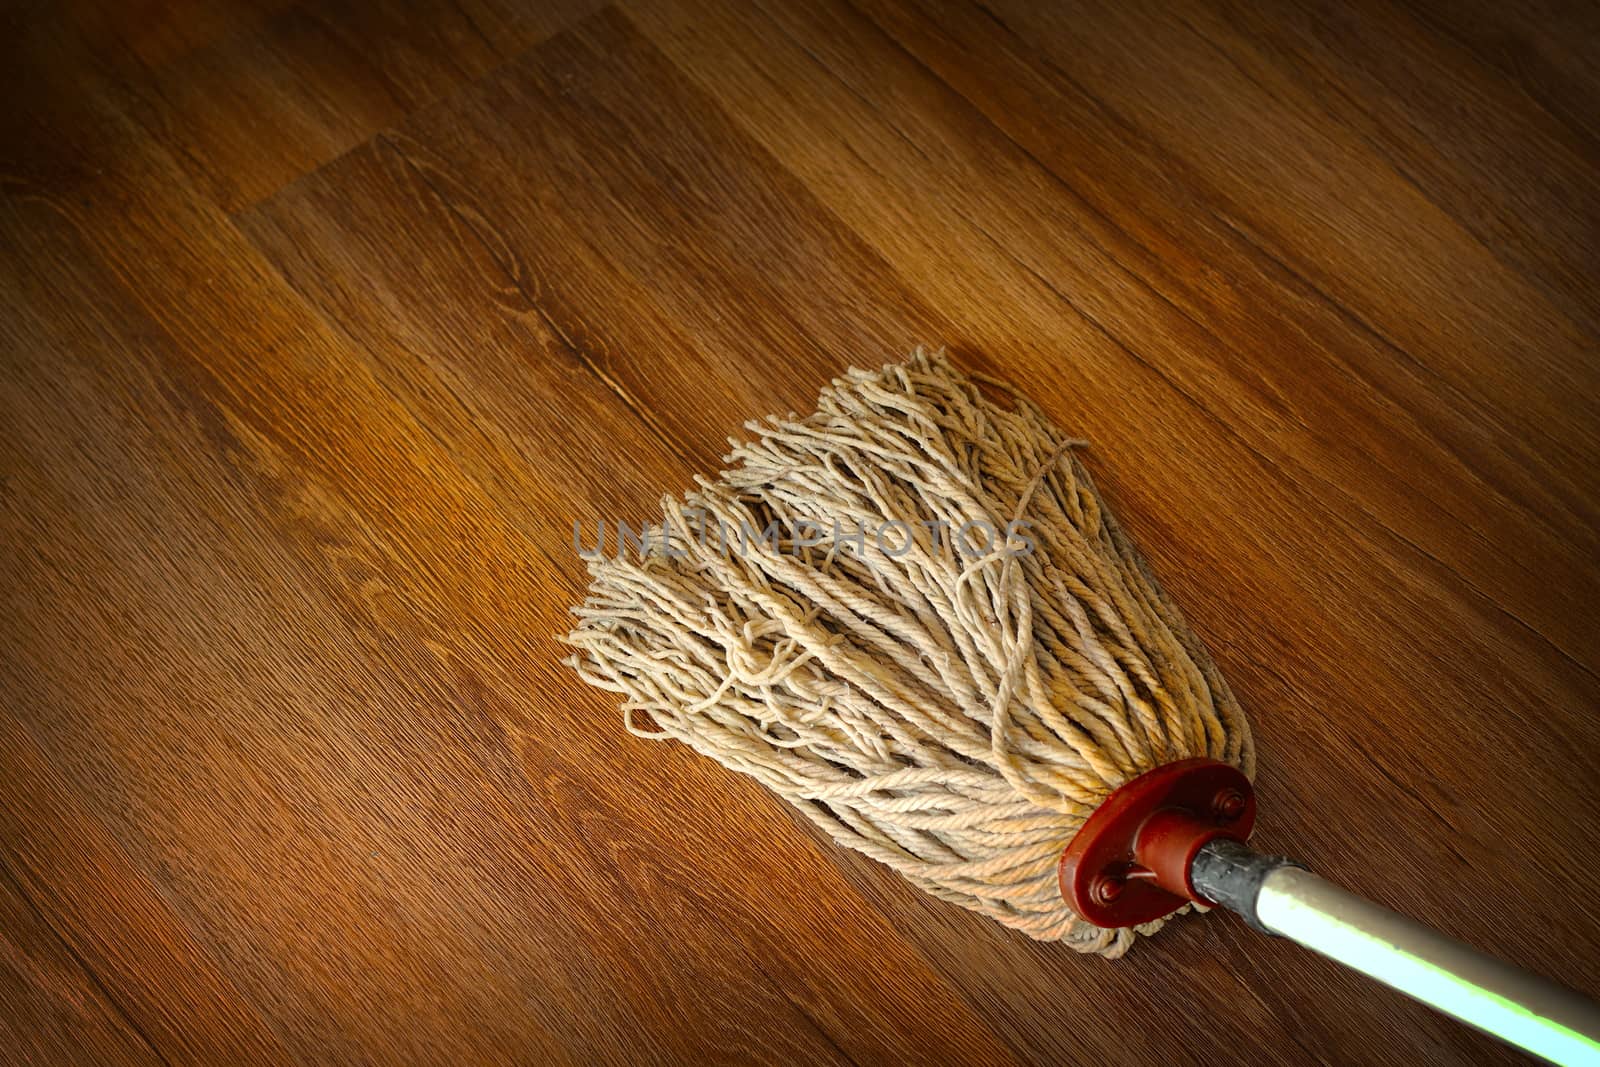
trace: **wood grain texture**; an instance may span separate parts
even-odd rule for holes
[[[1150,1062],[1515,1063],[1504,1048],[1224,915],[1180,922],[1114,965],[1038,944],[919,894],[874,864],[828,845],[762,790],[683,749],[628,737],[609,699],[570,678],[554,640],[585,583],[571,524],[648,518],[659,496],[710,470],[745,417],[807,407],[831,374],[930,342],[1019,385],[1091,447],[1092,471],[1237,690],[1259,736],[1264,842],[1387,904],[1600,996],[1600,926],[1583,902],[1600,837],[1599,777],[1600,317],[1598,26],[1585,12],[1407,0],[1357,5],[671,0],[372,4],[271,1],[131,5],[78,1],[10,7],[0,134],[0,596],[4,597],[0,732],[0,1059],[33,1063]]]

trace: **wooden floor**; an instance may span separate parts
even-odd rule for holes
[[[759,788],[680,748],[627,736],[612,703],[561,668],[555,641],[586,581],[570,542],[573,520],[646,519],[661,495],[712,469],[744,417],[807,407],[827,377],[929,343],[1016,382],[1091,447],[1089,466],[1232,681],[1258,732],[1263,846],[1294,853],[1350,887],[1599,996],[1600,715],[1600,22],[1590,4],[1445,0],[1302,4],[767,2],[458,0],[454,3],[81,0],[6,6],[0,139],[0,593],[0,1063],[1514,1063],[1504,1048],[1222,914],[1180,922],[1118,963],[1075,957],[933,900],[812,834]]]

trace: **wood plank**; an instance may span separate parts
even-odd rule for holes
[[[1600,17],[1591,5],[1563,3],[1559,0],[1528,0],[1514,6],[1483,0],[1399,0],[1399,5],[1414,14],[1436,38],[1460,43],[1547,114],[1559,120],[1596,150],[1600,150]]]
[[[1230,54],[1244,52],[1314,98],[1328,120],[1361,136],[1377,155],[1510,271],[1527,281],[1585,332],[1591,351],[1600,333],[1600,299],[1589,279],[1600,257],[1600,208],[1588,192],[1600,157],[1600,146],[1531,100],[1523,86],[1495,75],[1469,47],[1436,32],[1415,15],[1372,4],[1358,10],[1328,3],[1286,7],[1271,14],[1236,3],[1195,4],[1189,21],[1207,40],[1225,42]]]
[[[227,211],[236,211],[364,141],[408,112],[456,89],[598,6],[598,0],[568,0],[528,5],[489,0],[420,5],[389,0],[320,0],[294,4],[248,28],[151,66],[147,83],[135,82],[133,113],[178,160],[194,182]]]
[[[288,7],[294,0],[162,0],[158,2],[109,3],[104,0],[68,0],[59,4],[16,5],[18,10],[26,10],[29,20],[60,18],[77,28],[84,41],[115,69],[153,69],[231,37],[249,32],[266,19]]]
[[[14,270],[18,262],[44,263],[60,251],[42,231],[19,225],[18,207],[34,189],[48,188],[56,199],[31,202],[62,219],[88,198],[86,184],[127,142],[126,130],[78,88],[98,84],[83,74],[88,54],[58,19],[26,20],[18,54],[28,62],[5,66],[5,75],[31,87],[2,121],[7,195],[0,209],[7,239],[0,246],[0,277],[9,300],[0,327],[5,373],[0,382],[8,414],[0,424],[4,507],[0,507],[6,651],[0,670],[9,699],[0,721],[0,846],[15,886],[40,912],[95,986],[124,1016],[148,1054],[168,1063],[287,1062],[282,1047],[227,975],[226,967],[194,937],[183,914],[162,894],[43,752],[26,723],[54,714],[68,720],[88,693],[69,684],[71,698],[52,707],[40,694],[41,672],[30,669],[25,649],[50,637],[28,626],[38,619],[52,585],[33,580],[36,567],[54,572],[65,626],[43,656],[51,671],[71,675],[86,661],[112,673],[124,619],[84,593],[79,563],[66,556],[85,507],[111,526],[111,538],[140,555],[149,555],[149,530],[116,526],[117,482],[107,496],[62,500],[57,477],[66,474],[79,443],[71,437],[43,470],[29,464],[22,438],[25,427],[51,415],[60,395],[27,396],[26,370],[58,349],[59,339],[40,329],[46,319],[75,322],[77,348],[119,355],[142,345],[141,319],[132,317],[111,334],[96,331],[93,320],[105,294],[91,284],[80,301],[58,302],[58,292],[28,282]],[[23,397],[27,419],[11,419],[12,404]],[[140,703],[116,707],[123,722]],[[90,1061],[91,1046],[69,1052]],[[100,773],[91,756],[86,773]]]
[[[1095,5],[1050,10],[1000,3],[994,7],[1010,33],[1032,40],[1043,61],[1094,84],[1094,101],[1184,164],[1225,217],[1463,395],[1504,418],[1503,429],[1560,458],[1564,469],[1591,470],[1600,444],[1600,409],[1586,373],[1590,361],[1573,361],[1573,353],[1592,352],[1594,339],[1549,304],[1537,287],[1501,263],[1452,217],[1422,194],[1354,132],[1326,121],[1316,95],[1236,37],[1211,36],[1157,4]]]
[[[25,895],[8,870],[0,869],[0,1009],[0,1051],[10,1063],[55,1063],[81,1058],[107,1064],[157,1064],[162,1062],[128,1017],[110,1000],[96,978],[51,927],[49,921]]]
[[[7,885],[50,926],[50,955],[65,956],[63,980],[82,970],[82,1018],[70,1033],[94,1044],[79,1048],[57,1044],[42,1061],[57,1062],[84,1057],[96,1046],[135,1062],[206,1063],[241,1061],[269,1064],[289,1062],[282,1047],[229,978],[223,964],[200,944],[169,900],[156,890],[41,752],[18,713],[36,697],[36,679],[18,676],[15,658],[5,664],[6,689],[17,702],[0,720],[5,792],[0,808],[0,832]],[[50,1040],[57,1034],[14,1018],[22,1045]],[[27,617],[15,599],[8,597],[8,618]],[[27,486],[7,469],[7,481],[17,489]],[[8,1016],[26,1004],[7,999]]]

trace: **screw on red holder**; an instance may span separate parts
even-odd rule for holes
[[[1112,793],[1091,815],[1061,855],[1058,878],[1064,898],[1082,918],[1101,927],[1125,927],[1145,923],[1172,913],[1190,900],[1209,903],[1194,889],[1188,873],[1197,852],[1217,837],[1246,841],[1255,821],[1256,808],[1252,784],[1237,767],[1197,757],[1163,765],[1128,782]]]

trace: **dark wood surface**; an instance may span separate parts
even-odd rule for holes
[[[1086,461],[1241,696],[1260,740],[1261,841],[1460,937],[1600,996],[1600,933],[1591,884],[1600,842],[1600,568],[1600,22],[1592,5],[1537,2],[979,4],[466,0],[438,3],[76,2],[6,5],[0,144],[0,591],[0,1061],[37,1063],[684,1062],[1435,1063],[1516,1061],[1495,1043],[1223,915],[1181,922],[1115,964],[1040,945],[917,893],[882,869],[824,843],[759,788],[682,749],[626,736],[611,699],[575,682],[554,643],[586,581],[570,544],[573,520],[646,519],[660,495],[711,469],[744,417],[806,407],[830,375],[932,343],[1018,384],[1092,447]]]

